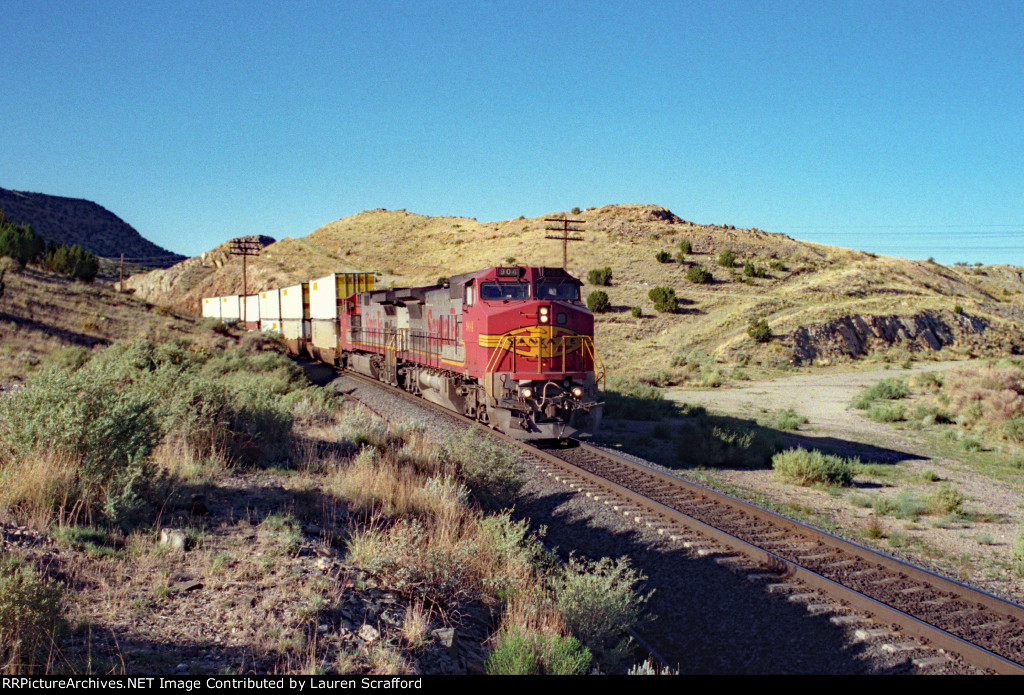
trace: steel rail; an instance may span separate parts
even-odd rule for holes
[[[732,551],[748,557],[785,577],[793,577],[811,587],[838,598],[860,611],[867,613],[881,622],[895,626],[901,631],[947,651],[959,654],[971,664],[1002,674],[1024,675],[1024,665],[1012,661],[853,589],[814,572],[793,561],[766,550],[607,479],[583,469],[541,450],[531,452],[560,467],[572,466],[572,473],[627,500],[660,518],[678,524],[695,533],[712,539]],[[817,541],[820,536],[828,536],[840,547],[844,546],[875,563],[889,566],[893,563],[950,587],[961,597],[966,592],[980,594],[969,599],[979,601],[984,596],[1017,611],[1024,611],[1023,608],[894,559],[798,523],[740,500],[665,474],[664,480],[677,486],[681,483],[694,486],[709,498],[729,504],[738,503],[749,511],[770,517],[786,527],[798,527],[810,541]],[[650,471],[648,467],[617,457],[621,462]],[[596,449],[607,457],[609,452]]]

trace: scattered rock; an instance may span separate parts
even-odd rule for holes
[[[186,551],[190,549],[192,544],[186,533],[183,531],[175,529],[161,529],[159,545],[163,546],[167,546],[174,550]]]
[[[357,636],[364,642],[370,643],[376,641],[380,638],[380,633],[376,628],[368,624],[364,624],[358,629]]]
[[[447,649],[449,654],[453,658],[457,658],[459,650],[458,642],[456,640],[456,632],[455,628],[443,628],[433,630],[431,634],[439,644]]]

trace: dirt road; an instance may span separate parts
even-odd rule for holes
[[[807,433],[836,440],[893,448],[920,456],[928,454],[919,441],[900,429],[862,417],[851,405],[862,389],[886,378],[908,376],[930,371],[945,372],[964,362],[949,361],[917,363],[908,369],[893,367],[851,372],[833,370],[800,374],[768,381],[740,382],[718,389],[671,388],[665,396],[672,400],[705,407],[716,412],[761,420],[767,415],[783,409],[791,409],[808,418],[808,423],[800,428]]]

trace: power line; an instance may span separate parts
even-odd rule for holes
[[[883,229],[906,228],[974,228],[1001,227],[1011,227],[1024,228],[1024,223],[1001,223],[997,224],[948,224],[944,225],[932,224],[908,224],[874,225],[853,224],[843,225],[784,225],[785,228],[794,229],[841,229],[849,227],[855,227],[863,229]]]

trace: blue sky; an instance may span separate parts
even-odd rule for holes
[[[660,203],[687,220],[766,229],[804,239],[941,262],[1024,262],[1024,2],[787,1],[647,2],[352,1],[316,2],[152,2],[0,0],[4,38],[0,61],[0,187],[91,199],[116,213],[157,244],[192,256],[242,233],[302,237],[324,223],[370,208],[399,208],[430,215],[462,215],[491,221],[615,203]]]

